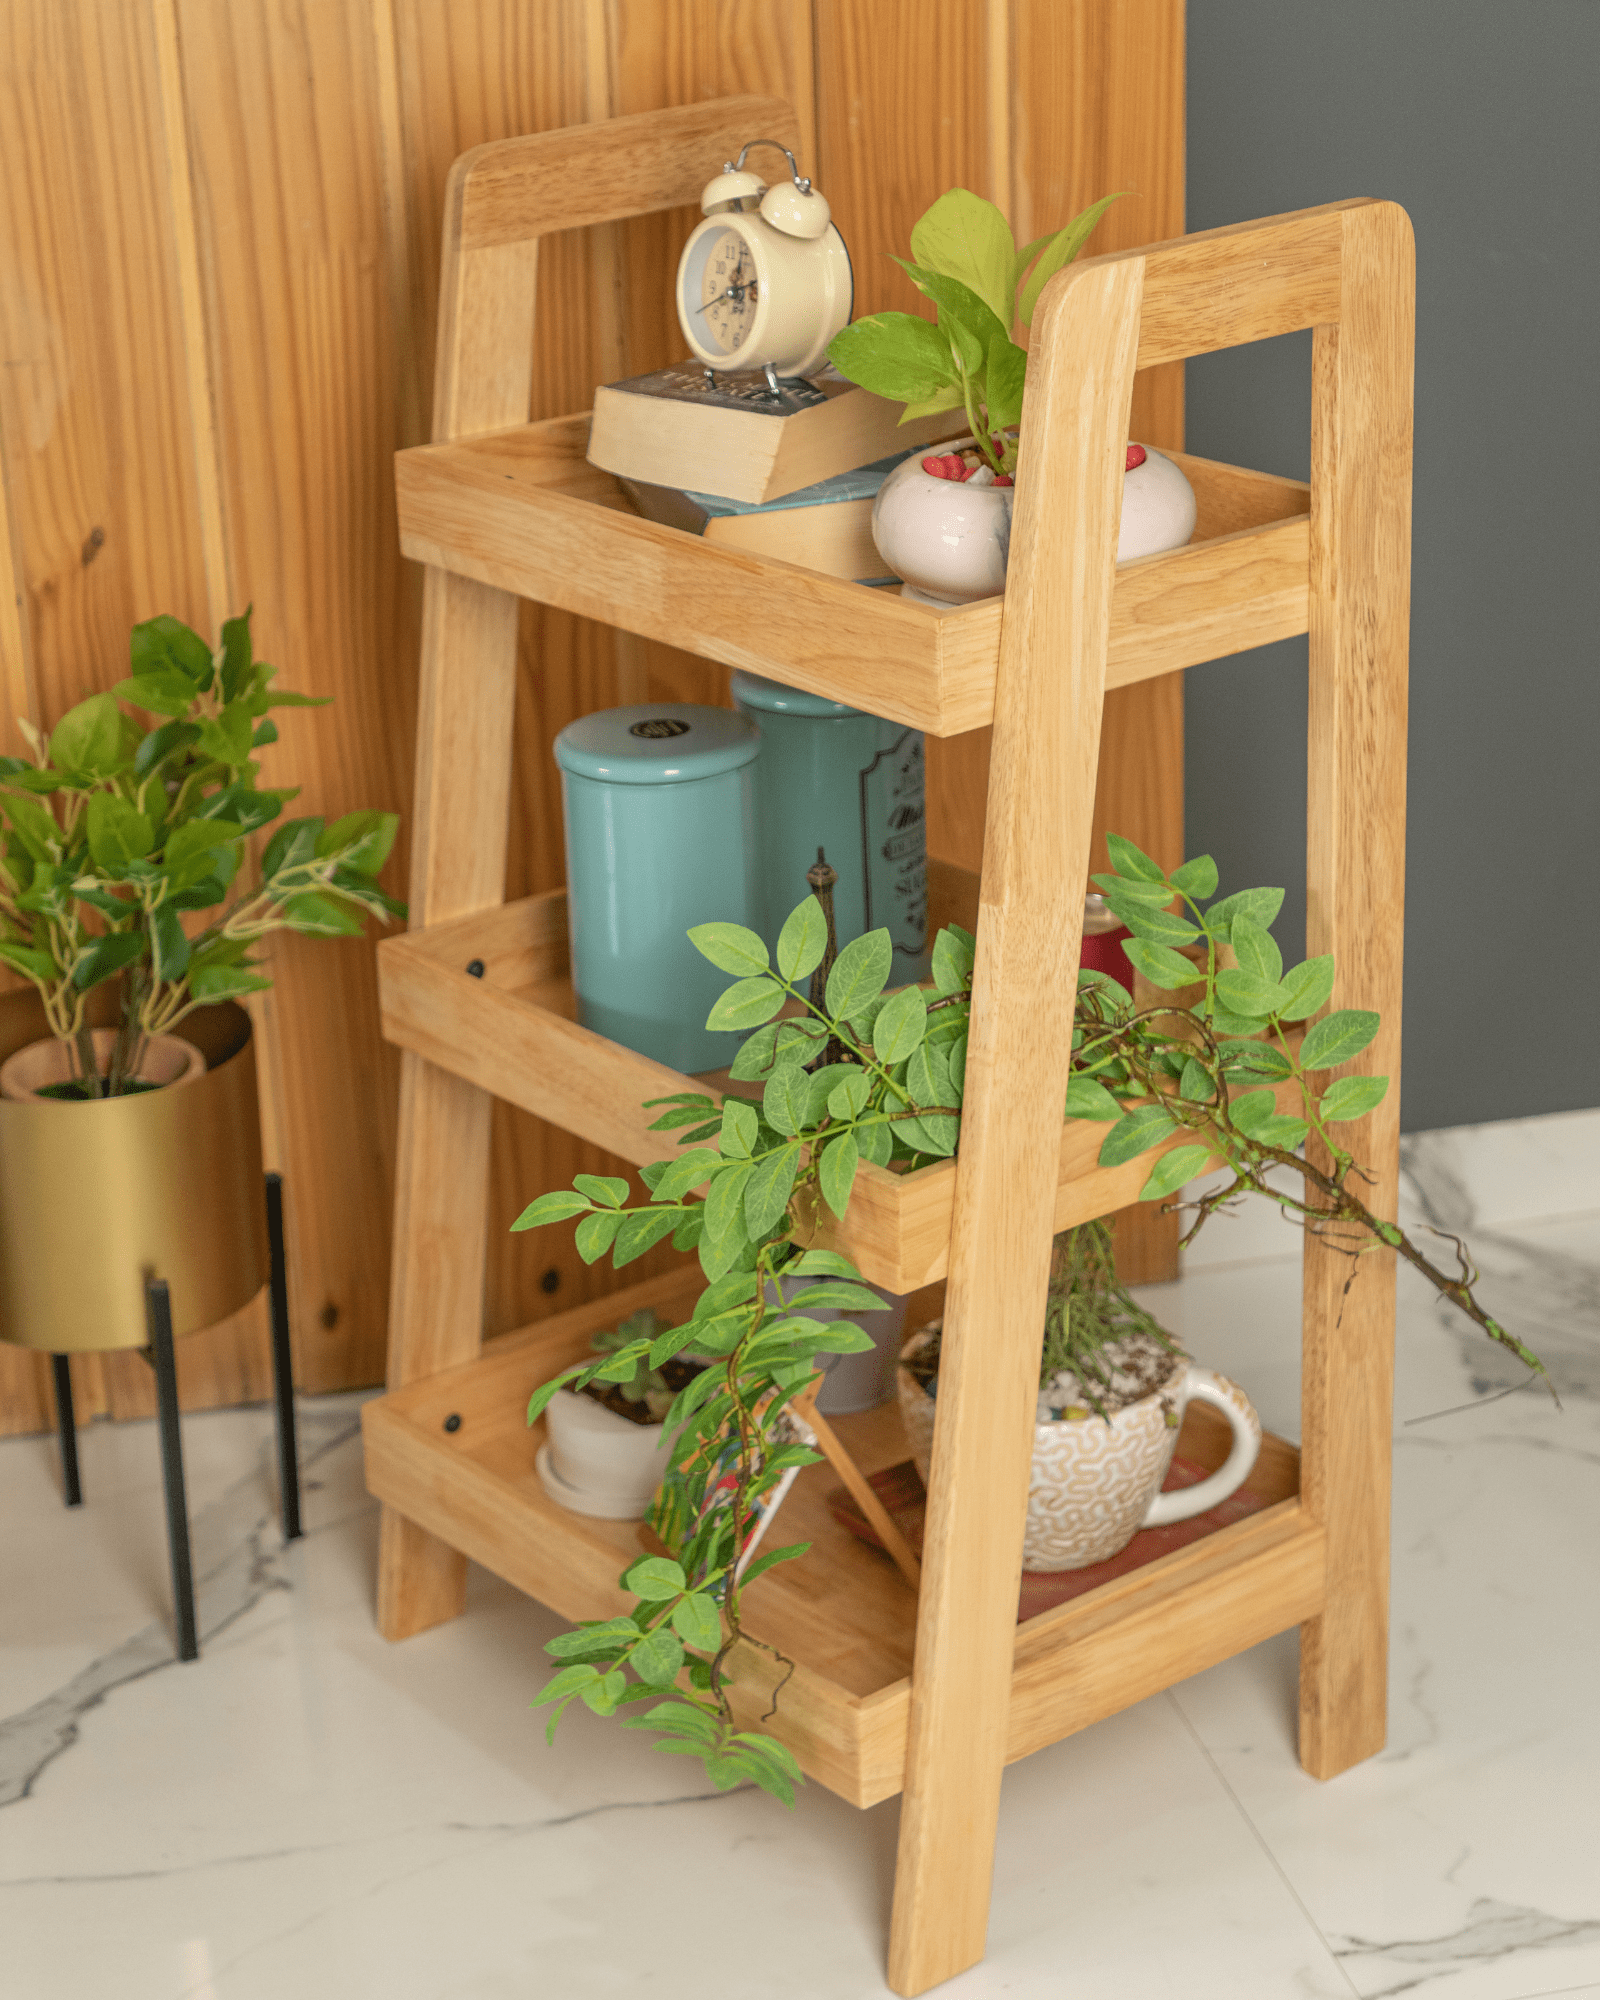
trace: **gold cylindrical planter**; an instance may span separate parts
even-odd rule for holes
[[[145,1276],[165,1279],[170,1290],[175,1335],[212,1326],[246,1305],[269,1279],[255,1057],[248,1014],[232,1003],[196,1011],[178,1030],[208,1058],[206,1074],[181,1087],[92,1102],[0,1103],[0,1340],[58,1354],[142,1347],[146,1342]],[[32,995],[15,995],[0,1006],[0,1059],[44,1032],[42,1010]]]

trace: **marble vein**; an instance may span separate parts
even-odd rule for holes
[[[1365,1989],[1365,2000],[1386,2000],[1425,1984],[1439,1974],[1470,1965],[1487,1964],[1530,1949],[1600,1942],[1600,1919],[1563,1919],[1537,1909],[1480,1896],[1473,1900],[1465,1922],[1454,1931],[1433,1937],[1382,1941],[1351,1937],[1331,1940],[1332,1948],[1342,1962],[1365,1958],[1426,1968],[1415,1977]]]

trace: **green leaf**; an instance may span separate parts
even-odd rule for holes
[[[782,1274],[785,1278],[825,1275],[861,1282],[861,1273],[852,1261],[840,1252],[824,1249],[810,1249],[784,1267]]]
[[[810,975],[822,961],[827,945],[827,922],[820,903],[814,895],[808,895],[788,916],[779,933],[776,950],[777,968],[781,976],[792,984]]]
[[[786,1210],[800,1161],[800,1146],[796,1143],[769,1154],[754,1165],[746,1184],[744,1200],[747,1229],[752,1240],[757,1240],[776,1223]]]
[[[1153,908],[1146,904],[1128,902],[1125,906],[1117,896],[1107,896],[1107,903],[1135,938],[1174,948],[1193,943],[1200,935],[1198,928],[1180,915],[1164,908]],[[1191,978],[1202,976],[1203,967],[1191,971]]]
[[[1195,966],[1178,952],[1167,946],[1132,938],[1122,947],[1129,961],[1154,985],[1163,990],[1174,991],[1195,983],[1199,975]]]
[[[1265,1122],[1252,1136],[1257,1142],[1293,1151],[1302,1143],[1310,1129],[1308,1120],[1285,1114],[1276,1114]]]
[[[1210,1073],[1199,1059],[1191,1057],[1185,1061],[1180,1081],[1179,1096],[1186,1102],[1206,1104],[1214,1100],[1216,1093]]]
[[[587,1198],[568,1190],[555,1190],[540,1196],[527,1206],[511,1226],[514,1233],[565,1221],[575,1215],[589,1213],[591,1205]]]
[[[191,946],[177,912],[167,903],[154,910],[150,920],[150,930],[153,974],[158,982],[174,982],[182,979],[190,964]]]
[[[1236,892],[1211,906],[1205,913],[1206,924],[1217,935],[1226,935],[1236,917],[1245,911],[1264,927],[1270,927],[1280,911],[1285,893],[1282,888],[1255,888]]]
[[[1166,885],[1167,877],[1156,863],[1132,842],[1117,834],[1107,834],[1107,848],[1113,867],[1118,875],[1131,880]]]
[[[198,696],[195,687],[181,672],[170,668],[123,680],[115,685],[111,693],[144,710],[178,719],[188,717]],[[194,726],[198,742],[200,728],[197,722]]]
[[[1266,986],[1277,987],[1282,977],[1282,958],[1280,950],[1268,930],[1247,911],[1241,911],[1232,921],[1230,935],[1239,970]]]
[[[615,1239],[622,1218],[610,1210],[590,1213],[579,1223],[575,1232],[575,1245],[585,1264],[593,1264],[610,1249]]]
[[[656,1687],[671,1687],[684,1663],[684,1643],[668,1626],[655,1626],[630,1654],[630,1663],[643,1682]]]
[[[719,1148],[724,1158],[748,1160],[752,1155],[759,1131],[759,1120],[752,1106],[736,1097],[724,1100]]]
[[[51,981],[56,977],[57,969],[54,958],[48,951],[35,949],[10,940],[0,940],[0,962],[34,980]]]
[[[763,940],[753,931],[741,925],[725,922],[714,922],[693,926],[687,934],[690,941],[701,954],[720,970],[743,978],[767,973],[770,965],[768,950]]]
[[[1066,1118],[1102,1121],[1119,1118],[1122,1114],[1121,1107],[1108,1089],[1096,1079],[1074,1072],[1069,1078],[1065,1110]]]
[[[34,798],[25,794],[7,792],[0,800],[0,806],[17,839],[32,860],[45,862],[64,846],[63,836],[51,812]]]
[[[133,766],[136,777],[143,778],[168,758],[197,742],[200,734],[197,724],[181,720],[170,720],[149,733],[141,741],[135,753]]]
[[[138,931],[106,934],[92,941],[87,950],[80,954],[73,965],[72,982],[78,990],[85,991],[113,977],[139,960],[144,954],[144,938]]]
[[[1009,329],[1013,315],[1012,273],[1016,247],[1009,224],[995,204],[961,187],[942,194],[912,226],[909,245],[918,265],[960,280],[988,306],[1004,328]]]
[[[275,877],[314,859],[316,855],[316,845],[324,826],[324,820],[318,816],[301,818],[285,822],[275,831],[264,851],[261,865],[263,882],[270,884]]]
[[[1255,1137],[1276,1113],[1276,1096],[1271,1088],[1260,1088],[1241,1093],[1234,1098],[1229,1108],[1229,1115],[1235,1128],[1248,1137]]]
[[[533,1706],[537,1706],[566,1697],[598,1682],[601,1677],[599,1669],[591,1664],[574,1664],[562,1669],[551,1678],[534,1698]]]
[[[674,1608],[672,1615],[673,1626],[684,1644],[712,1653],[720,1646],[722,1635],[722,1620],[716,1601],[706,1592],[694,1592],[682,1598]]]
[[[1123,195],[1118,191],[1103,198],[1074,218],[1051,240],[1038,258],[1017,302],[1016,317],[1023,326],[1030,325],[1042,287],[1057,271],[1076,258],[1109,206]]]
[[[288,898],[282,906],[281,921],[290,929],[308,935],[337,936],[360,936],[365,930],[364,919],[330,894],[321,892],[308,892]]]
[[[674,1231],[679,1219],[678,1212],[672,1208],[637,1211],[625,1217],[618,1232],[613,1251],[613,1266],[620,1269],[643,1254]]]
[[[787,997],[782,987],[768,976],[739,979],[720,995],[707,1016],[705,1026],[712,1030],[741,1030],[751,1028],[771,1019],[785,1003]]]
[[[983,390],[990,432],[1005,430],[1021,424],[1027,365],[1027,352],[1014,343],[1006,333],[1000,332],[992,338],[988,348]]]
[[[1218,870],[1214,860],[1209,854],[1189,859],[1173,872],[1170,878],[1172,886],[1195,901],[1201,901],[1214,894],[1218,879]]]
[[[718,1252],[730,1245],[735,1254],[747,1238],[744,1220],[744,1191],[753,1171],[752,1162],[744,1161],[735,1165],[723,1167],[711,1181],[705,1205],[707,1244]]]
[[[369,809],[346,815],[325,828],[318,837],[315,851],[319,858],[338,858],[342,864],[367,875],[376,875],[386,862],[395,842],[399,823],[398,815]]]
[[[888,1124],[870,1122],[856,1127],[855,1133],[861,1160],[870,1164],[882,1167],[888,1167],[893,1153],[893,1144]]]
[[[1228,1012],[1248,1021],[1261,1021],[1276,1013],[1284,1000],[1284,990],[1279,982],[1269,982],[1237,968],[1225,968],[1218,973],[1215,984],[1216,995]]]
[[[632,1616],[587,1623],[545,1642],[544,1650],[553,1658],[593,1657],[597,1654],[630,1645],[641,1636],[641,1628]]]
[[[890,974],[892,963],[892,942],[888,930],[880,928],[855,939],[844,947],[829,974],[826,991],[827,1011],[834,1020],[851,1019],[882,993]]]
[[[1251,1075],[1282,1079],[1292,1074],[1292,1067],[1288,1058],[1281,1050],[1264,1042],[1227,1040],[1218,1044],[1230,1077]]]
[[[253,720],[244,704],[237,704],[225,709],[217,717],[201,719],[199,747],[206,755],[232,768],[241,767],[249,762]]]
[[[830,343],[827,356],[842,375],[872,393],[897,402],[911,404],[933,399],[943,388],[958,381],[948,341],[933,324],[919,316],[885,311],[846,324]]]
[[[123,719],[112,693],[100,693],[74,706],[58,723],[50,738],[49,749],[51,764],[76,778],[105,779],[124,767],[128,760],[123,753]]]
[[[579,1696],[594,1713],[604,1716],[613,1714],[627,1687],[626,1677],[620,1668],[611,1668],[598,1683],[579,1689]]]
[[[720,1164],[720,1154],[708,1148],[696,1146],[668,1163],[651,1190],[657,1202],[674,1202],[702,1184]]]
[[[900,426],[925,417],[964,407],[965,398],[960,382],[953,381],[932,395],[906,403],[898,420]]]
[[[847,1132],[828,1142],[821,1152],[818,1169],[818,1184],[823,1199],[834,1215],[842,1220],[846,1214],[860,1157],[857,1141],[853,1133]]]
[[[108,873],[119,874],[130,861],[141,859],[150,853],[154,844],[154,834],[150,819],[116,792],[96,792],[90,796],[87,809],[87,830],[90,853],[97,865]]]
[[[623,1726],[636,1729],[654,1729],[683,1740],[686,1746],[695,1743],[713,1745],[720,1740],[719,1726],[704,1710],[686,1701],[662,1702],[641,1715],[627,1719]]]
[[[630,1190],[628,1181],[623,1177],[598,1176],[579,1174],[574,1176],[574,1187],[597,1205],[611,1209],[619,1209],[628,1198]]]
[[[1368,1010],[1340,1009],[1326,1017],[1306,1033],[1300,1053],[1302,1067],[1307,1070],[1331,1069],[1352,1059],[1371,1043],[1381,1024],[1380,1014]]]
[[[272,983],[269,978],[253,970],[246,964],[215,964],[196,969],[191,965],[188,981],[191,997],[207,1004],[238,999],[251,992],[269,990]]]
[[[741,1581],[743,1587],[747,1588],[761,1575],[785,1561],[796,1559],[808,1553],[812,1545],[808,1543],[797,1543],[764,1552],[747,1565],[742,1574]]]
[[[1289,997],[1279,1011],[1282,1019],[1293,1022],[1305,1019],[1320,1009],[1331,996],[1335,972],[1334,958],[1330,953],[1303,962],[1284,974],[1281,982],[1284,991]]]
[[[269,719],[263,719],[255,724],[250,739],[252,748],[265,747],[279,740],[279,732],[276,725]]]
[[[683,1594],[688,1588],[685,1572],[677,1561],[660,1556],[646,1555],[635,1560],[623,1573],[620,1580],[623,1588],[645,1602],[663,1602]]]
[[[926,999],[920,987],[909,986],[894,994],[886,1003],[874,1024],[872,1046],[880,1062],[890,1067],[908,1058],[921,1044],[926,1033],[927,1019]]]
[[[1361,1118],[1374,1109],[1386,1095],[1389,1081],[1388,1077],[1350,1076],[1335,1081],[1322,1096],[1318,1109],[1324,1123],[1346,1122]]]
[[[145,676],[161,672],[177,673],[190,683],[191,695],[209,688],[213,675],[213,662],[210,648],[198,633],[169,614],[133,626],[130,636],[130,664],[134,676]]]
[[[811,1079],[797,1063],[785,1062],[776,1069],[763,1094],[763,1115],[773,1130],[786,1136],[794,1136],[806,1127]]]
[[[970,939],[946,926],[936,936],[932,956],[932,972],[937,992],[942,996],[949,996],[965,990],[970,984],[974,963],[974,955]]]
[[[1210,1156],[1206,1145],[1192,1144],[1175,1148],[1158,1159],[1140,1194],[1140,1201],[1158,1200],[1182,1187],[1200,1172]]]
[[[914,1103],[922,1109],[950,1105],[952,1095],[945,1058],[937,1045],[924,1041],[918,1046],[909,1059],[906,1076],[906,1086]]]
[[[972,287],[956,276],[896,257],[892,260],[900,264],[921,292],[937,305],[941,330],[954,339],[958,327],[967,339],[956,341],[969,374],[982,367],[991,342],[997,338],[1008,343],[1008,325]]]
[[[265,704],[269,708],[296,707],[311,707],[329,705],[334,697],[314,697],[295,692],[274,690]]]
[[[1143,1106],[1123,1116],[1107,1135],[1099,1151],[1098,1163],[1103,1166],[1116,1166],[1141,1154],[1178,1129],[1174,1121],[1160,1105]]]
[[[854,1119],[864,1110],[871,1096],[872,1080],[861,1067],[851,1066],[850,1073],[841,1079],[830,1091],[827,1102],[829,1116],[841,1120]]]
[[[223,658],[221,688],[224,703],[232,702],[250,683],[253,673],[253,651],[250,627],[253,606],[247,606],[245,613],[223,622],[221,633]]]

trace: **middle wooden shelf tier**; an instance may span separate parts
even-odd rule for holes
[[[581,1026],[570,976],[566,894],[558,891],[497,906],[380,943],[378,953],[383,1034],[389,1042],[638,1166],[673,1156],[676,1135],[648,1129],[661,1112],[644,1108],[651,1101],[690,1091],[760,1093],[756,1086],[728,1085],[725,1074],[689,1077]],[[900,1173],[861,1163],[843,1225],[825,1213],[816,1240],[846,1252],[868,1280],[900,1295],[913,1292],[946,1276],[957,1170],[952,1158]],[[1096,1164],[1106,1125],[1078,1120],[1063,1124],[1057,1168],[1057,1231],[1136,1203],[1158,1151],[1179,1143],[1178,1137],[1117,1167]],[[936,913],[974,878],[934,862],[929,897]]]
[[[616,479],[587,464],[588,417],[584,414],[400,452],[396,473],[401,546],[408,558],[841,701],[940,737],[961,734],[992,721],[1003,598],[944,611],[771,558],[721,547],[639,516]],[[1307,631],[1309,591],[1309,488],[1299,482],[1171,452],[1194,486],[1199,511],[1194,536],[1186,547],[1119,565],[1113,599],[1107,683],[1112,689]]]

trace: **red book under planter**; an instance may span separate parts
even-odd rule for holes
[[[1022,1573],[1018,1619],[1020,1623],[1260,1511],[1267,1503],[1246,1486],[1208,1512],[1174,1525],[1141,1530],[1123,1550],[1108,1560],[1076,1571]],[[870,1483],[914,1550],[920,1554],[923,1537],[926,1493],[914,1464],[908,1459],[870,1476]],[[876,1534],[844,1487],[832,1489],[828,1497],[829,1509],[842,1526],[873,1547],[882,1547]],[[1209,1476],[1208,1468],[1179,1456],[1172,1463],[1162,1489],[1168,1491],[1190,1486]]]

